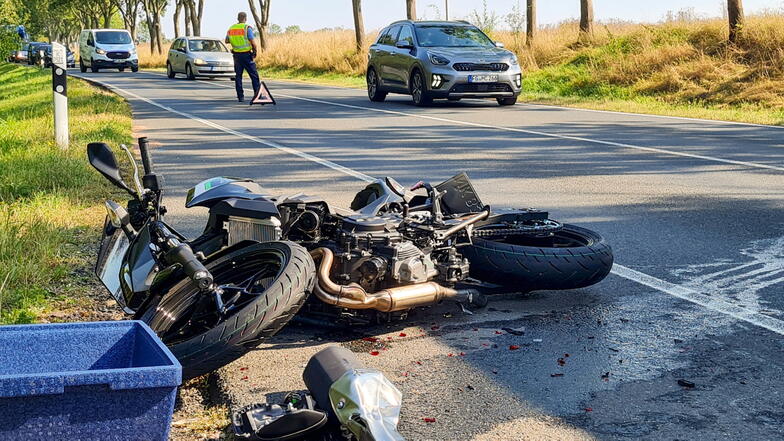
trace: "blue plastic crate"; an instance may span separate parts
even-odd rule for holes
[[[167,440],[174,406],[177,388],[181,383],[181,365],[148,326],[137,321],[11,326],[0,326],[0,441],[126,440],[145,441]]]

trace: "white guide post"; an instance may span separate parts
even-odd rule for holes
[[[54,110],[54,118],[55,140],[57,145],[63,149],[67,149],[69,145],[69,131],[68,112],[67,89],[67,73],[66,48],[61,44],[54,42],[52,44],[52,79]]]

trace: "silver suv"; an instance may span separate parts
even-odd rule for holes
[[[496,98],[500,105],[506,106],[515,104],[521,91],[522,73],[516,56],[511,51],[504,49],[502,44],[494,42],[478,28],[466,22],[416,21],[405,20],[393,23],[382,31],[374,44],[370,47],[367,74],[367,91],[371,101],[382,102],[389,93],[411,94],[415,104],[421,106],[430,104],[433,99],[447,99],[458,102],[461,98]]]

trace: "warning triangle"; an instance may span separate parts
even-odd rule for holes
[[[276,105],[276,101],[269,90],[266,84],[262,81],[259,91],[255,97],[250,101],[250,105],[257,104],[263,105],[267,104],[271,104]]]

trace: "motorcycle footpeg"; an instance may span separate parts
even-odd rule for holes
[[[325,412],[309,408],[295,408],[290,402],[287,408],[276,404],[267,404],[263,403],[247,406],[234,413],[232,417],[232,423],[235,434],[238,439],[254,441],[304,441],[321,431],[326,424],[328,419]]]

